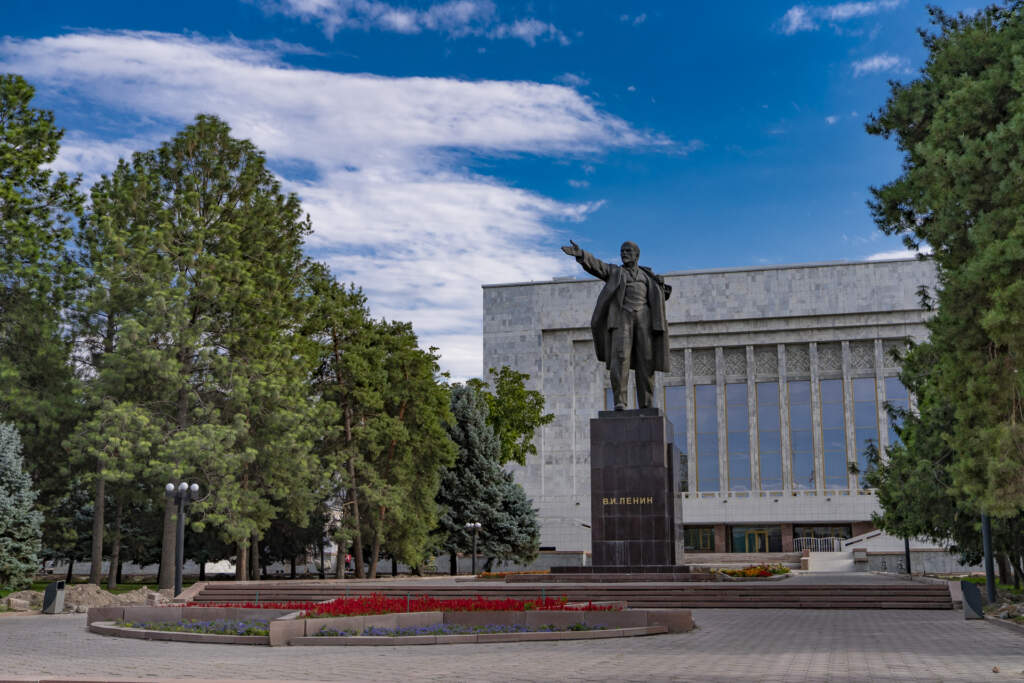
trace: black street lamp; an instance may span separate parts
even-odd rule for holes
[[[174,594],[176,598],[182,592],[184,551],[185,511],[186,505],[199,498],[199,486],[196,482],[190,485],[186,482],[182,482],[176,487],[172,482],[166,485],[165,490],[168,497],[173,497],[177,507]]]
[[[464,527],[468,530],[472,530],[473,534],[472,568],[472,574],[476,576],[477,543],[478,533],[482,526],[482,524],[478,522],[467,522]]]

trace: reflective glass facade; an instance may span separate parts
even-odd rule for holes
[[[698,491],[718,491],[720,487],[719,481],[717,387],[713,385],[696,385],[694,389],[695,399],[695,417],[696,425],[695,434],[697,465]]]
[[[683,386],[666,386],[664,392],[664,407],[665,415],[672,424],[676,451],[677,455],[676,464],[681,491],[686,491],[688,487],[687,421],[686,388],[684,384]]]
[[[789,399],[790,436],[792,456],[792,488],[798,490],[815,489],[814,455],[812,431],[810,381],[788,381]]]
[[[855,437],[857,464],[859,473],[858,487],[865,488],[864,475],[868,471],[869,463],[865,450],[870,443],[877,448],[879,444],[879,435],[878,428],[876,382],[874,378],[854,378],[853,383],[854,415]]]
[[[825,488],[840,488],[844,489],[848,487],[848,472],[843,393],[843,381],[839,379],[829,379],[820,381],[821,411],[821,419]]]
[[[778,382],[761,382],[756,384],[760,487],[764,490],[781,490],[783,486],[780,411]]]
[[[751,491],[750,445],[749,438],[749,420],[747,399],[748,395],[746,383],[731,383],[726,385],[726,412],[729,491]]]

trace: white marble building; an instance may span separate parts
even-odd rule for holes
[[[827,263],[666,273],[674,292],[666,307],[670,326],[671,372],[657,374],[656,401],[676,427],[682,481],[682,515],[690,551],[729,551],[792,550],[794,537],[862,534],[878,504],[872,492],[861,487],[849,464],[863,462],[863,446],[869,439],[884,448],[892,437],[883,403],[907,404],[908,396],[896,377],[899,368],[886,351],[927,335],[917,289],[935,285],[935,271],[929,261],[898,260],[860,263]],[[610,385],[605,367],[595,359],[589,321],[602,282],[583,276],[579,279],[487,285],[483,288],[484,369],[506,365],[531,375],[530,387],[542,391],[556,419],[537,438],[539,454],[514,472],[541,513],[542,545],[563,550],[589,550],[589,420],[605,407]]]

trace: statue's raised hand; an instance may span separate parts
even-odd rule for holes
[[[570,246],[561,246],[562,251],[566,254],[574,257],[578,257],[582,255],[583,251],[574,241],[570,240]]]

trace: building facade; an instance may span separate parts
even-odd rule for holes
[[[687,551],[694,552],[793,551],[795,539],[858,535],[871,529],[871,514],[879,508],[874,493],[862,486],[868,442],[883,450],[895,439],[884,404],[909,407],[912,399],[898,380],[898,365],[889,352],[925,338],[927,313],[918,303],[918,288],[935,286],[935,271],[929,261],[895,260],[677,272],[664,276],[674,290],[667,306],[671,355],[671,371],[656,374],[655,402],[674,425]],[[484,368],[508,366],[530,375],[529,388],[540,390],[556,419],[537,436],[538,455],[512,470],[539,511],[543,546],[565,550],[590,550],[589,422],[611,400],[608,372],[595,357],[589,322],[602,282],[587,278],[483,286]]]

